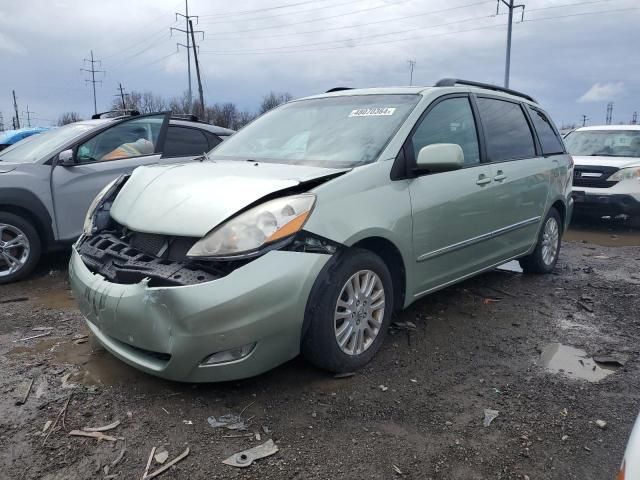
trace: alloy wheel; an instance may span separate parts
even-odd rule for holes
[[[334,328],[336,341],[343,352],[349,355],[360,355],[372,345],[379,333],[383,322],[385,307],[385,293],[382,281],[376,273],[370,270],[361,270],[350,277],[343,287],[337,301],[334,316]]]
[[[557,220],[553,217],[547,218],[544,228],[542,242],[542,256],[543,262],[547,265],[552,265],[556,258],[558,252],[559,236],[559,226]]]
[[[0,223],[0,277],[7,276],[15,273],[21,269],[28,261],[30,252],[30,244],[26,235],[16,226],[3,223]]]

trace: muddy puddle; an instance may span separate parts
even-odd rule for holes
[[[597,382],[614,373],[618,368],[611,366],[599,365],[583,350],[557,343],[552,343],[543,350],[538,363],[551,373],[558,373],[573,379],[580,379],[592,382]]]
[[[76,303],[72,295],[70,290],[63,290],[59,291],[54,291],[39,295],[33,298],[34,301],[48,308],[58,310],[69,310],[77,308]]]
[[[603,246],[617,247],[632,246],[640,246],[640,230],[634,229],[619,221],[602,219],[601,220],[591,219],[592,220],[576,218],[572,223],[570,227],[564,235],[563,240],[583,242]]]

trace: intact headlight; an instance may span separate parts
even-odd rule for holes
[[[112,191],[116,185],[120,182],[123,177],[121,176],[108,184],[99,192],[90,205],[87,212],[84,223],[83,230],[83,235],[92,235],[95,231],[95,219],[96,213],[103,201]]]
[[[251,209],[226,222],[213,230],[195,244],[186,255],[190,257],[215,257],[238,256],[257,250],[261,247],[286,238],[301,230],[309,216],[315,203],[315,195],[307,193],[272,200]]]
[[[613,174],[607,179],[610,181],[618,181],[636,179],[640,179],[640,167],[632,167],[628,168],[624,168],[619,170]]]

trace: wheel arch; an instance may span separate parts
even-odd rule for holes
[[[55,242],[55,238],[53,230],[51,217],[46,208],[37,196],[27,190],[15,188],[8,188],[0,190],[0,211],[14,214],[23,217],[33,225],[41,239],[43,250],[49,249]]]

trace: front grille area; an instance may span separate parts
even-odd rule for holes
[[[579,187],[602,188],[610,188],[618,182],[606,181],[610,176],[618,170],[618,168],[612,167],[596,166],[594,167],[580,166],[575,165],[574,172],[573,185]]]
[[[84,239],[77,247],[83,261],[88,269],[103,276],[111,282],[122,284],[133,284],[141,282],[145,278],[149,279],[149,286],[186,286],[211,281],[225,276],[239,266],[239,262],[194,262],[185,255],[198,239],[191,237],[176,237],[127,231],[120,226],[113,230],[103,231]]]

